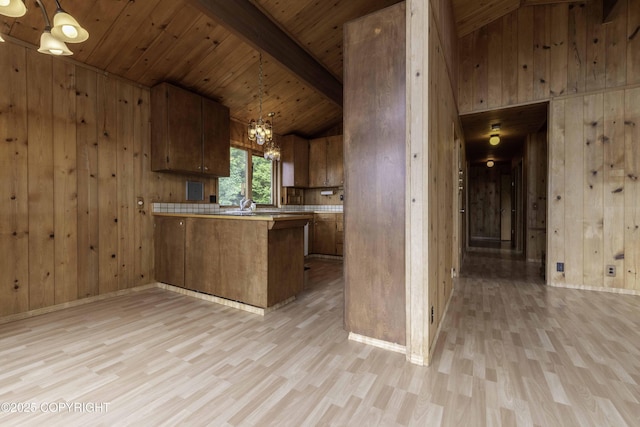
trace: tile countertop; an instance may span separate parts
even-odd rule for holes
[[[255,221],[288,221],[306,219],[313,219],[313,212],[253,212],[249,211],[240,213],[241,212],[229,212],[221,211],[217,213],[192,213],[184,212],[178,213],[154,212],[153,215],[160,216],[199,218],[222,219],[246,220]]]

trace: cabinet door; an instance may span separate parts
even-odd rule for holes
[[[281,139],[282,161],[282,187],[309,187],[309,145],[308,141],[295,135],[286,135]]]
[[[155,279],[160,282],[182,287],[185,285],[185,218],[165,217],[158,216],[154,218],[154,238],[155,260]]]
[[[167,138],[167,168],[170,170],[190,172],[202,172],[202,124],[201,97],[195,94],[173,86],[167,85],[166,93],[168,106],[166,119],[167,125],[167,130],[165,138]]]
[[[315,214],[314,235],[314,253],[329,255],[336,255],[336,221],[335,214]]]
[[[333,187],[342,186],[344,181],[343,162],[343,139],[342,135],[327,138],[326,171],[326,176],[327,186]]]
[[[228,108],[214,101],[202,97],[203,144],[203,159],[202,172],[211,175],[228,177],[230,174],[230,117]]]
[[[326,173],[327,167],[327,144],[326,137],[309,141],[309,187],[324,187],[327,183]]]

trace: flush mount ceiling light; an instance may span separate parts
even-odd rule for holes
[[[486,166],[489,168],[492,168],[495,164],[493,160],[489,160],[486,162]]]
[[[44,5],[41,0],[34,0],[41,10],[45,24],[45,28],[40,39],[40,46],[37,52],[58,56],[65,56],[74,54],[67,47],[65,42],[72,43],[78,43],[87,40],[89,36],[88,31],[79,24],[76,19],[62,9],[59,1],[55,0],[57,8],[54,17],[54,25],[52,25],[47,13]],[[27,11],[26,6],[22,0],[0,0],[0,14],[10,17],[22,17]]]
[[[492,133],[489,139],[489,141],[490,145],[495,146],[499,144],[500,142],[499,132],[500,130],[500,125],[499,123],[495,123],[491,125],[491,131]]]
[[[258,145],[262,145],[266,142],[270,142],[273,136],[272,129],[272,123],[268,120],[263,122],[262,115],[263,80],[263,73],[262,56],[260,52],[259,57],[259,90],[258,94],[259,102],[259,116],[257,120],[251,120],[248,127],[248,139],[251,141],[255,141]]]

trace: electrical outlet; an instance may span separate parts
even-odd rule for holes
[[[558,262],[556,265],[556,271],[559,272],[564,272],[564,263],[562,262]]]
[[[616,275],[616,266],[612,265],[607,265],[606,268],[606,275],[610,277],[615,277]]]

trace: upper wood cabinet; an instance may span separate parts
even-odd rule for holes
[[[230,176],[230,120],[228,108],[199,95],[166,83],[162,83],[151,88],[151,167],[153,171],[166,171],[203,174],[217,176]]]
[[[282,187],[309,187],[309,141],[296,135],[287,135],[281,138]]]
[[[341,134],[337,136],[327,137],[315,139],[309,141],[309,187],[337,187],[342,186],[344,181],[343,160],[343,138]]]

